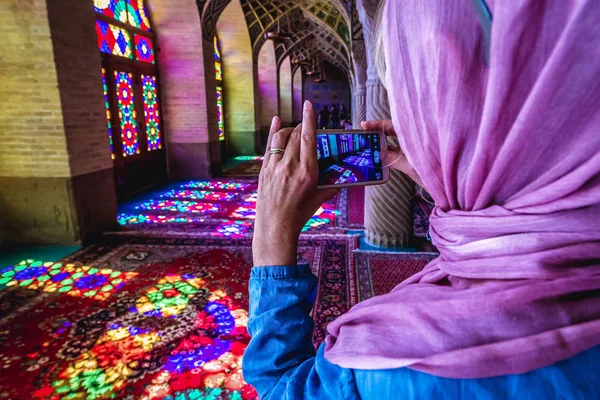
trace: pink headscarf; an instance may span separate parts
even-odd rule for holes
[[[596,0],[550,0],[496,1],[490,4],[493,18],[489,67],[485,66],[483,34],[470,0],[450,3],[442,0],[389,0],[383,14],[391,115],[401,146],[437,204],[431,219],[431,235],[441,254],[420,273],[395,288],[391,293],[361,303],[329,325],[325,357],[341,367],[365,369],[409,368],[445,377],[475,378],[522,373],[561,361],[600,343],[600,28],[600,3]]]

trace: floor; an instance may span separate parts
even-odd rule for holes
[[[255,213],[257,178],[217,178],[209,181],[176,181],[120,205],[118,219],[122,230],[106,234],[98,243],[83,247],[36,246],[5,249],[0,255],[0,369],[0,398],[17,398],[27,392],[27,398],[52,399],[74,398],[213,399],[258,400],[254,389],[244,381],[241,372],[241,358],[250,338],[246,330],[248,303],[247,284],[252,263],[251,242]],[[423,268],[437,254],[418,252],[414,249],[377,249],[363,242],[361,225],[364,194],[344,190],[336,198],[322,206],[306,225],[299,243],[299,262],[307,262],[319,278],[315,310],[314,344],[321,343],[325,339],[326,326],[333,316],[341,315],[358,302],[387,292],[397,284]],[[251,160],[231,160],[232,168]]]

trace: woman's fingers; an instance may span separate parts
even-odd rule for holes
[[[316,168],[317,162],[317,152],[316,129],[316,122],[313,107],[311,101],[305,101],[303,112],[303,120],[301,138],[301,143],[300,158],[301,162],[311,168]]]
[[[267,142],[266,151],[264,156],[263,165],[265,167],[268,163],[270,158],[270,154],[269,149],[270,151],[272,139],[275,133],[279,131],[281,128],[281,121],[279,117],[275,116],[272,121]]]
[[[289,137],[293,130],[293,128],[284,128],[274,133],[272,138],[270,147],[269,152],[272,150],[279,149],[286,151],[287,144]],[[278,162],[282,160],[284,156],[281,152],[273,154],[270,154],[270,159],[269,163],[273,164]]]
[[[299,124],[292,132],[289,138],[286,149],[285,153],[284,160],[289,163],[297,163],[300,157],[300,140],[302,129],[302,124]]]
[[[373,120],[369,121],[361,121],[361,127],[365,130],[369,130],[382,131],[386,133],[395,133],[392,121],[390,120]]]

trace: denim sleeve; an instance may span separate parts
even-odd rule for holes
[[[300,400],[305,399],[347,399],[358,398],[352,370],[344,369],[330,363],[323,356],[324,346],[316,353],[311,339],[314,323],[310,315],[312,305],[309,299],[317,284],[317,278],[312,274],[308,265],[294,266],[254,267],[251,273],[249,290],[250,294],[250,317],[248,325],[249,332],[252,337],[243,357],[243,374],[246,381],[254,386],[263,400],[288,399]]]

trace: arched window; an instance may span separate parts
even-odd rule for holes
[[[214,40],[214,57],[216,84],[216,93],[218,124],[218,132],[220,141],[224,141],[225,139],[224,109],[223,86],[223,77],[221,60],[221,56],[218,39],[215,35]]]
[[[97,18],[96,23],[96,32],[98,39],[98,49],[103,53],[103,64],[102,75],[107,115],[108,130],[113,158],[115,158],[115,143],[120,141],[122,157],[128,157],[163,148],[158,98],[156,63],[154,52],[154,34],[151,30],[147,11],[143,0],[93,0]],[[116,119],[119,137],[115,138],[111,109],[118,111]],[[113,107],[110,94],[110,88],[114,88],[114,101],[116,107]]]
[[[108,132],[112,157],[115,162],[115,174],[118,186],[128,186],[132,190],[155,182],[166,175],[166,167],[158,88],[158,73],[155,56],[155,37],[144,0],[92,0],[96,15],[97,44],[102,56],[102,75]]]

